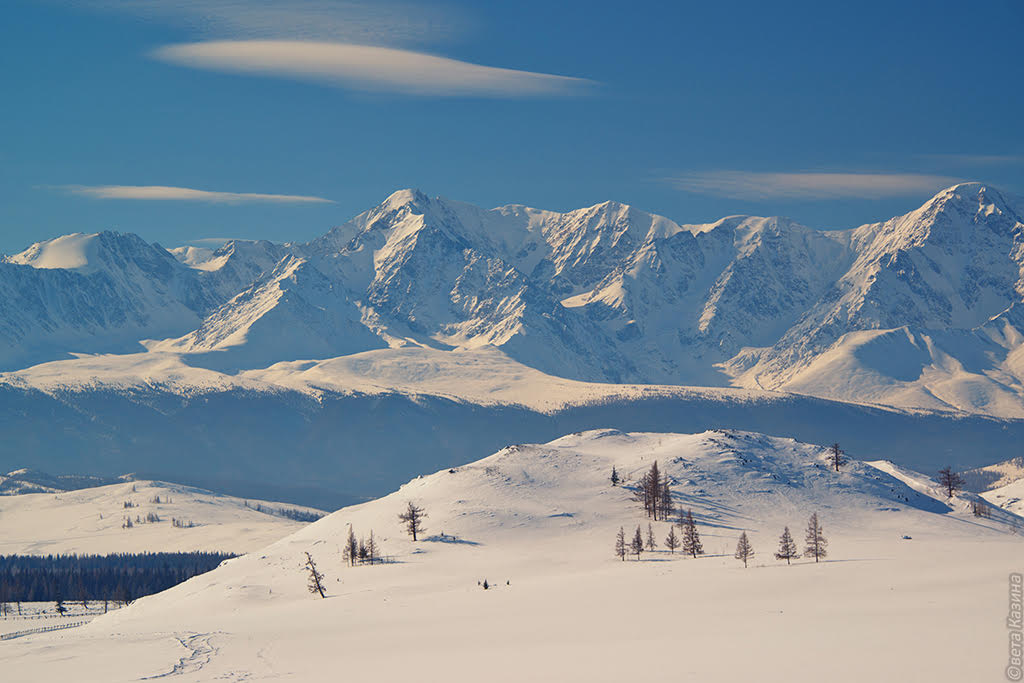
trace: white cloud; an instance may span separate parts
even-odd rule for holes
[[[368,44],[414,44],[445,39],[465,32],[471,22],[462,11],[402,0],[64,0],[90,9],[128,13],[147,21],[181,26],[194,33],[210,38],[257,39],[282,38],[302,40],[328,40]]]
[[[738,199],[771,199],[776,198],[809,199],[879,198],[904,196],[925,192],[934,192],[960,182],[957,178],[947,176],[907,173],[756,172],[736,171],[712,171],[700,173],[690,173],[664,178],[669,184],[684,191]]]
[[[920,156],[921,158],[941,162],[974,166],[1019,164],[1024,163],[1024,155],[1004,154],[925,154]]]
[[[581,94],[596,84],[585,79],[486,66],[401,49],[328,42],[272,40],[214,41],[166,46],[153,52],[155,58],[178,65],[225,72],[274,76],[369,91],[387,91],[412,95],[513,97]]]
[[[257,202],[266,203],[333,203],[332,200],[311,196],[253,193],[221,192],[169,186],[127,186],[121,185],[89,186],[71,185],[62,188],[74,194],[100,199],[177,201],[191,201],[232,204]]]

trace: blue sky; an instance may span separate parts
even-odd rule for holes
[[[417,2],[346,0],[7,0],[0,32],[4,93],[0,116],[0,250],[11,254],[38,240],[69,232],[120,229],[171,246],[207,239],[241,237],[292,240],[312,238],[406,186],[486,206],[515,203],[562,210],[614,199],[684,222],[703,222],[733,213],[782,214],[816,227],[846,227],[903,213],[955,180],[978,180],[1024,194],[1024,59],[1019,50],[1024,4],[1018,0],[965,3],[677,2]]]

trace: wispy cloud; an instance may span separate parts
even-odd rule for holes
[[[938,162],[949,163],[970,166],[988,166],[1001,165],[1024,164],[1024,155],[1008,154],[921,154],[920,158]]]
[[[160,0],[63,0],[89,9],[127,13],[148,21],[180,26],[193,33],[207,38],[323,40],[368,44],[408,45],[446,39],[464,32],[471,21],[463,11],[404,0],[178,0],[171,2]]]
[[[189,188],[168,186],[134,186],[116,185],[94,186],[68,185],[60,188],[73,194],[99,199],[167,201],[185,201],[234,204],[247,203],[333,203],[332,200],[314,196],[209,191]]]
[[[910,173],[838,173],[816,172],[753,172],[729,170],[681,174],[663,179],[671,185],[683,191],[737,199],[800,199],[805,200],[896,197],[936,191],[957,183],[959,179],[947,176]]]
[[[517,97],[571,95],[585,92],[596,84],[586,79],[487,66],[401,49],[339,43],[300,41],[268,40],[264,41],[214,41],[167,46],[152,52],[155,58],[178,65],[225,72],[274,76],[362,90],[396,92],[409,95]]]

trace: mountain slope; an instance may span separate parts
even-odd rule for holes
[[[1020,345],[1019,315],[1013,312],[1022,295],[1021,273],[1024,266],[1024,212],[1018,202],[989,187],[968,183],[946,189],[917,210],[883,223],[862,226],[848,234],[856,259],[825,296],[771,347],[742,354],[725,365],[741,385],[788,389],[821,395],[926,407],[945,406],[976,412],[1021,416],[1020,379],[1014,374],[1009,354]],[[903,348],[872,349],[885,333]],[[985,332],[998,329],[998,336]]]
[[[378,675],[386,657],[388,676],[453,680],[523,681],[542,662],[547,675],[559,680],[618,681],[636,669],[635,658],[617,655],[638,638],[649,652],[676,652],[681,639],[693,656],[658,664],[670,675],[712,680],[793,680],[793,643],[801,643],[801,664],[816,670],[842,659],[829,675],[836,681],[861,681],[883,664],[893,679],[952,681],[996,678],[1005,666],[1005,625],[991,614],[1003,606],[996,598],[1018,561],[1022,541],[1002,523],[974,521],[865,463],[852,462],[843,474],[831,472],[820,447],[748,433],[634,434],[599,429],[541,444],[508,447],[478,462],[415,479],[390,496],[340,511],[264,549],[70,632],[15,640],[4,651],[8,674],[63,678],[73,665],[95,680],[122,681],[179,672],[196,681],[236,678],[334,680],[339,660],[353,676]],[[625,563],[613,555],[618,528],[646,530],[647,521],[628,487],[656,458],[672,481],[677,504],[694,512],[707,555],[697,560],[657,548]],[[816,510],[830,544],[826,563],[800,558],[791,567],[771,557],[782,525],[788,524],[799,539],[803,521]],[[350,529],[363,538],[372,530],[390,564],[346,568],[339,551]],[[427,510],[427,530],[415,544],[397,527],[396,514],[411,500]],[[305,554],[310,553],[325,576],[327,600],[306,591]],[[741,530],[749,535],[757,552],[748,570],[731,556]],[[611,487],[607,477],[613,466],[628,477],[625,487]],[[659,545],[670,525],[652,522]],[[735,657],[737,640],[747,643],[740,658]],[[849,657],[849,652],[870,652],[870,657]]]
[[[562,213],[511,205],[488,210],[410,190],[397,191],[376,207],[306,244],[230,241],[215,251],[184,248],[169,252],[129,234],[71,235],[40,243],[0,264],[0,332],[10,344],[0,363],[12,368],[74,354],[138,350],[140,340],[153,350],[188,353],[195,365],[234,371],[265,368],[275,362],[319,360],[381,348],[414,346],[452,351],[497,347],[514,360],[548,374],[584,381],[734,386],[795,392],[854,402],[1024,418],[1024,322],[1018,304],[1024,301],[1024,212],[1020,200],[983,185],[968,183],[949,188],[907,215],[845,231],[819,231],[783,219],[735,216],[707,225],[682,225],[613,201]]]
[[[454,352],[413,347],[377,350],[326,361],[290,361],[232,375],[187,364],[191,356],[162,352],[92,357],[49,363],[0,376],[0,471],[29,466],[59,473],[88,471],[101,476],[133,471],[144,477],[188,483],[240,495],[294,501],[330,509],[388,491],[416,473],[469,462],[510,442],[545,441],[567,431],[609,426],[625,430],[661,431],[728,427],[788,435],[814,442],[840,442],[847,451],[865,459],[888,459],[930,473],[949,463],[960,469],[1002,462],[1024,437],[1024,421],[952,414],[897,411],[787,394],[742,389],[584,383],[551,376],[525,366],[494,349]]]

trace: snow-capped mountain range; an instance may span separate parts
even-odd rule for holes
[[[701,225],[680,224],[612,201],[563,214],[514,205],[488,210],[406,189],[308,244],[233,240],[218,249],[164,248],[127,233],[74,234],[47,240],[0,261],[0,423],[14,436],[0,445],[0,467],[109,475],[128,470],[214,488],[328,507],[382,491],[419,471],[472,460],[511,441],[548,439],[567,431],[609,426],[630,430],[724,427],[759,430],[815,441],[841,440],[864,458],[895,457],[901,464],[931,471],[947,463],[970,468],[995,463],[1024,435],[1024,217],[1024,201],[980,184],[961,184],[941,192],[910,214],[849,230],[814,230],[786,219],[736,216]],[[239,457],[245,458],[247,483],[272,483],[285,488],[240,488]],[[297,450],[304,457],[282,469],[280,452]],[[331,494],[307,496],[320,486]]]
[[[613,202],[561,214],[514,205],[488,210],[406,189],[316,240],[303,244],[233,241],[214,251],[186,247],[168,250],[127,233],[72,234],[34,245],[0,263],[0,362],[9,371],[79,353],[121,353],[148,350],[185,354],[189,365],[236,373],[287,361],[319,360],[390,347],[425,347],[448,351],[498,347],[509,358],[547,374],[585,381],[740,387],[786,391],[858,402],[1024,418],[1024,370],[1019,355],[1024,327],[1024,204],[979,183],[948,188],[908,215],[850,230],[813,230],[783,218],[731,217],[707,225],[684,225]]]

